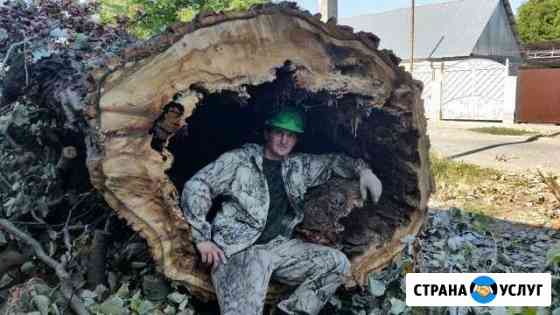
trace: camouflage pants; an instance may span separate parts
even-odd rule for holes
[[[262,315],[266,293],[271,278],[279,282],[293,286],[299,285],[292,295],[278,304],[279,308],[287,314],[318,314],[328,300],[343,282],[350,269],[350,263],[343,253],[335,249],[319,245],[304,242],[297,239],[287,239],[279,237],[266,244],[254,245],[243,251],[233,255],[229,258],[226,264],[221,264],[212,271],[212,279],[218,299],[222,315]]]

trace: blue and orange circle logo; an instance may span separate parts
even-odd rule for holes
[[[470,293],[473,299],[478,302],[484,304],[488,303],[495,299],[498,289],[496,282],[491,278],[487,276],[479,276],[473,280],[470,286]]]

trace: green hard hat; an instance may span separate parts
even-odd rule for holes
[[[297,133],[304,133],[304,121],[302,113],[298,110],[294,108],[286,108],[276,114],[270,119],[265,122],[267,126],[275,127],[283,129]]]

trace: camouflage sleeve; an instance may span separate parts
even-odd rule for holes
[[[182,192],[181,201],[181,206],[184,212],[187,222],[192,226],[192,237],[194,243],[211,240],[211,224],[206,220],[206,216],[212,205],[212,199],[221,194],[223,194],[230,185],[235,173],[235,164],[238,159],[235,152],[231,151],[223,154],[219,158],[196,173],[191,179],[186,182]]]
[[[303,164],[305,179],[304,179],[307,187],[312,187],[320,185],[328,181],[332,177],[333,173],[341,177],[348,178],[354,178],[358,177],[361,170],[369,168],[369,167],[365,161],[361,159],[355,159],[343,154],[325,154],[321,155],[305,154],[303,158]]]

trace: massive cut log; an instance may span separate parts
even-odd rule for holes
[[[290,4],[256,6],[249,11],[199,15],[193,22],[179,25],[148,43],[128,50],[123,58],[128,62],[123,66],[115,68],[102,83],[100,98],[91,103],[92,124],[98,128],[88,158],[91,179],[113,208],[147,239],[155,260],[168,278],[185,282],[195,295],[211,298],[213,290],[206,271],[199,267],[197,255],[190,241],[190,230],[178,207],[177,188],[198,169],[221,153],[246,141],[258,141],[258,131],[267,115],[277,108],[291,104],[302,107],[307,113],[308,128],[301,149],[312,152],[341,152],[365,159],[384,184],[384,193],[379,204],[359,207],[357,182],[338,180],[309,193],[306,209],[307,220],[297,229],[300,237],[341,248],[350,256],[355,283],[364,284],[368,273],[384,266],[403,249],[402,237],[416,234],[423,222],[428,198],[433,189],[423,108],[420,98],[421,85],[396,65],[398,61],[390,52],[378,50],[378,38],[371,34],[354,32],[351,28],[320,22],[319,17],[298,10]],[[183,106],[176,116],[169,117],[168,105],[172,100]],[[149,132],[164,121],[170,121],[167,134]],[[181,128],[169,142],[169,137],[176,128]],[[165,143],[158,152],[156,142]]]
[[[364,159],[383,182],[384,191],[379,204],[359,204],[358,182],[337,177],[325,185],[309,192],[306,198],[306,219],[297,229],[297,237],[339,248],[351,258],[353,278],[347,285],[366,285],[368,272],[385,267],[406,246],[400,240],[407,235],[416,235],[424,221],[428,198],[434,187],[430,171],[429,148],[421,94],[422,85],[397,65],[399,61],[391,52],[378,49],[379,38],[372,34],[354,31],[349,27],[320,22],[320,17],[298,10],[293,3],[257,5],[248,11],[198,15],[192,22],[176,25],[153,39],[124,49],[121,55],[108,57],[92,70],[77,75],[51,76],[44,79],[31,77],[30,87],[39,86],[33,99],[52,108],[59,106],[67,121],[84,135],[87,147],[87,164],[91,181],[118,215],[147,240],[155,263],[168,278],[182,282],[198,297],[212,299],[214,294],[208,271],[200,266],[197,254],[191,242],[189,225],[184,221],[178,198],[184,182],[199,169],[222,153],[246,142],[262,142],[263,121],[274,111],[288,105],[299,106],[306,114],[306,132],[298,150],[315,153],[338,152]],[[32,65],[37,69],[53,69],[64,64],[55,56]],[[13,88],[0,95],[0,106],[17,98],[21,90]],[[14,77],[27,80],[15,66],[10,69]],[[271,290],[272,296],[283,287],[275,284]],[[79,115],[89,124],[82,124]]]

